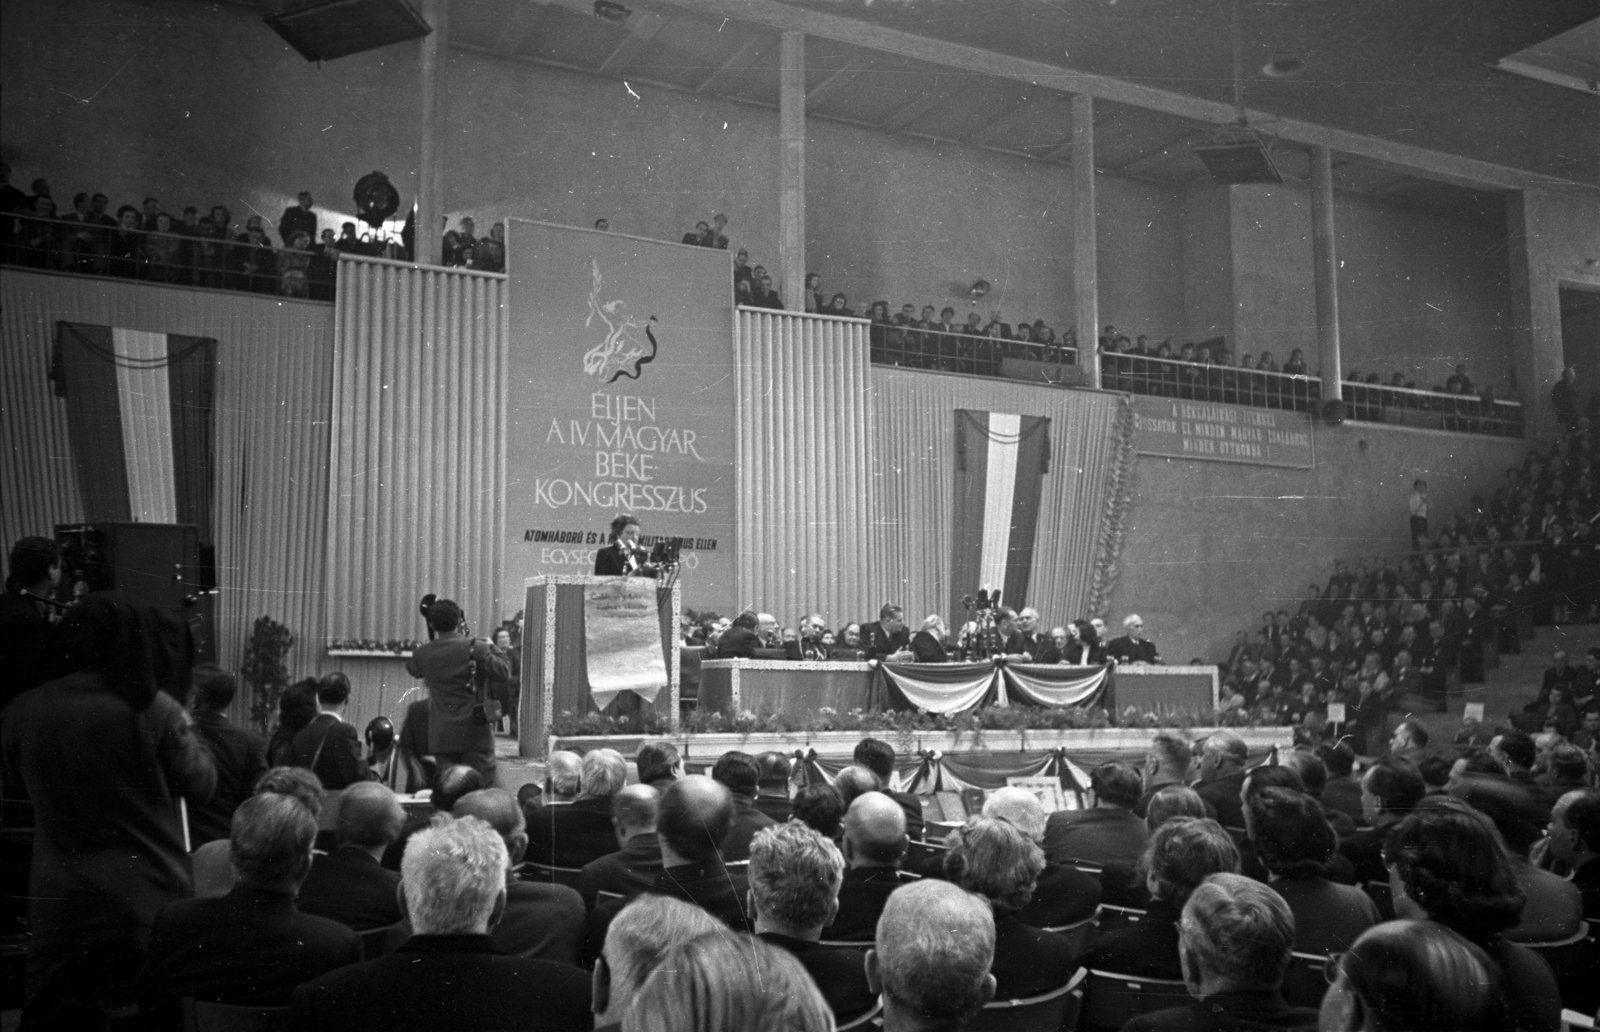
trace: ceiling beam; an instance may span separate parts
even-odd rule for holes
[[[512,9],[511,15],[504,22],[491,47],[491,53],[500,57],[510,57],[516,55],[544,22],[548,12],[546,4],[523,0]]]
[[[806,92],[805,99],[808,111],[825,103],[850,86],[863,74],[865,70],[846,64],[830,74],[821,82]]]
[[[626,36],[596,70],[600,74],[614,74],[624,69],[648,47],[655,37],[667,23],[667,18],[653,11],[639,9],[628,18]]]
[[[656,0],[708,16],[762,25],[777,31],[793,31],[988,77],[1011,79],[1070,94],[1078,94],[1221,126],[1235,121],[1236,113],[1231,104],[1199,98],[954,42],[931,38],[829,13],[795,7],[773,0]],[[1473,188],[1512,189],[1535,187],[1592,190],[1584,184],[1344,130],[1312,124],[1253,110],[1245,112],[1251,122],[1271,125],[1279,139],[1305,146],[1320,146],[1359,157],[1389,162],[1427,173],[1432,178]]]
[[[881,123],[883,127],[896,131],[903,131],[918,120],[953,99],[966,89],[967,84],[953,88],[947,87],[929,89],[914,100],[887,116]]]
[[[731,77],[748,70],[756,63],[764,52],[778,41],[773,38],[757,35],[749,39],[719,67],[715,69],[695,88],[694,92],[703,93]]]
[[[965,142],[970,146],[985,147],[994,141],[1024,122],[1037,111],[1037,103],[1024,98],[1022,102],[1014,106],[1008,111],[996,118],[991,119],[982,127],[968,136]]]

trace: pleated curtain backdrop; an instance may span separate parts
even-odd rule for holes
[[[418,601],[428,591],[460,601],[475,633],[488,634],[501,617],[499,573],[504,554],[500,486],[504,481],[506,347],[503,275],[348,258],[340,260],[333,375],[332,442],[328,498],[326,590],[330,601],[326,629],[328,641],[425,639]]]
[[[5,270],[0,273],[0,384],[0,534],[7,543],[27,534],[52,534],[54,525],[84,519],[67,434],[64,401],[54,396],[47,376],[57,320],[151,332],[215,338],[217,347],[215,527],[219,583],[215,627],[221,665],[236,668],[255,617],[266,614],[287,625],[300,641],[287,659],[292,672],[313,672],[320,665],[328,485],[328,421],[332,380],[333,311],[331,305],[234,293]]]
[[[868,549],[870,578],[885,600],[903,604],[912,623],[933,612],[941,612],[955,630],[964,614],[944,611],[953,595],[978,592],[980,584],[956,585],[950,582],[955,454],[954,410],[965,409],[1050,418],[1051,469],[1043,477],[1037,535],[1027,599],[1005,601],[1038,607],[1047,628],[1091,614],[1096,566],[1119,546],[1120,526],[1113,535],[1104,528],[1118,454],[1116,423],[1121,404],[1119,396],[1105,392],[1068,390],[878,366],[872,369],[873,483],[876,505],[873,533]]]
[[[792,625],[809,612],[820,612],[834,625],[876,614],[875,593],[864,560],[874,510],[869,451],[872,440],[867,323],[858,320],[741,308],[736,313],[735,364],[738,379],[736,456],[738,513],[737,569],[738,599],[729,601],[734,612],[747,607],[772,613]]]

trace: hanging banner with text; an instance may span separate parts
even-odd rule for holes
[[[617,578],[607,578],[584,585],[584,623],[588,681],[596,708],[603,709],[622,691],[633,691],[647,702],[654,703],[658,693],[669,681],[662,649],[662,636],[654,582],[646,578]]]
[[[638,519],[646,549],[661,539],[680,539],[683,594],[686,606],[726,608],[734,604],[733,535],[735,494],[731,263],[727,252],[515,219],[508,221],[509,333],[505,515],[507,541],[502,598],[518,601],[530,576],[593,573],[595,551],[608,543],[609,524],[619,513]]]
[[[1135,395],[1131,399],[1135,417],[1136,451],[1140,454],[1295,468],[1314,467],[1313,429],[1308,414],[1198,401],[1188,401]]]

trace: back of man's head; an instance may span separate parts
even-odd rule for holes
[[[1416,766],[1403,758],[1387,756],[1375,762],[1363,776],[1362,782],[1364,789],[1378,800],[1381,806],[1380,812],[1398,815],[1408,813],[1426,794],[1426,784]]]
[[[977,1010],[993,998],[995,982],[989,971],[994,958],[995,930],[991,909],[986,901],[947,882],[927,879],[897,889],[888,899],[877,926],[875,944],[868,960],[868,980],[886,996],[886,1005],[925,1019],[942,1020],[961,1019]]]
[[[685,861],[703,863],[716,857],[731,828],[733,816],[733,799],[726,787],[703,775],[691,775],[675,782],[662,794],[658,809],[656,828],[661,844]]]
[[[249,797],[235,810],[232,820],[230,838],[231,861],[241,884],[247,887],[293,891],[309,872],[312,846],[317,832],[317,819],[303,803],[292,796],[266,792]]]
[[[525,813],[509,793],[499,788],[485,788],[467,794],[458,801],[451,814],[458,819],[473,817],[493,827],[505,843],[510,863],[514,864],[520,861],[527,844]]]
[[[1104,803],[1130,810],[1137,805],[1143,793],[1143,781],[1140,772],[1128,763],[1120,761],[1108,761],[1095,767],[1091,774],[1091,787],[1098,803]]]
[[[337,838],[339,843],[365,849],[385,847],[397,839],[404,823],[405,815],[393,791],[383,784],[376,782],[358,782],[345,789],[339,801],[337,820]]]
[[[314,773],[302,767],[282,766],[269,769],[259,777],[253,789],[255,794],[275,794],[291,797],[302,803],[315,818],[320,816],[323,803],[323,789],[320,781]]]
[[[1280,754],[1279,763],[1280,765],[1298,774],[1304,787],[1305,792],[1315,798],[1320,799],[1326,784],[1327,771],[1323,761],[1310,751],[1303,749],[1296,749]]]
[[[838,893],[843,878],[844,858],[832,841],[801,822],[788,822],[761,829],[752,839],[748,878],[758,917],[782,933],[802,938],[814,938],[832,921],[837,911]]]
[[[787,788],[792,770],[792,763],[789,757],[779,752],[770,751],[761,753],[757,758],[758,776],[758,784],[760,788]]]
[[[592,798],[611,798],[627,784],[627,764],[619,751],[609,748],[593,749],[584,755],[581,770],[581,786],[583,795]]]
[[[1163,732],[1155,735],[1151,743],[1148,756],[1156,761],[1156,766],[1169,774],[1181,777],[1185,775],[1191,765],[1193,757],[1193,749],[1189,741],[1179,735]]]
[[[1205,741],[1204,750],[1218,759],[1227,761],[1242,767],[1248,760],[1248,748],[1243,738],[1235,732],[1222,730],[1213,733]]]
[[[221,711],[227,709],[236,695],[236,680],[232,674],[212,662],[196,665],[191,672],[190,679],[194,697],[194,708],[198,710]]]
[[[712,778],[727,787],[731,792],[753,797],[757,791],[759,783],[759,774],[756,759],[747,753],[739,751],[729,751],[719,757],[711,773]]]
[[[680,753],[675,745],[668,741],[655,741],[642,744],[635,756],[639,782],[647,784],[653,784],[676,777],[681,759]]]
[[[485,785],[482,774],[473,767],[458,764],[441,768],[435,776],[435,782],[430,800],[433,807],[440,812],[450,813],[458,800],[469,793],[479,790]]]
[[[886,787],[890,784],[894,773],[895,751],[889,743],[878,739],[869,737],[858,743],[854,750],[853,757],[854,762],[870,770],[880,778]]]
[[[1518,770],[1529,771],[1535,764],[1537,756],[1537,747],[1531,735],[1519,730],[1509,730],[1500,734],[1492,745],[1492,750],[1508,761],[1508,773]]]
[[[452,600],[444,599],[435,602],[427,611],[427,622],[431,630],[437,633],[449,633],[455,631],[461,620],[462,613],[458,604]]]
[[[1238,874],[1220,873],[1209,876],[1190,896],[1183,910],[1180,926],[1180,947],[1187,980],[1193,986],[1205,984],[1208,992],[1276,990],[1281,982],[1294,945],[1295,923],[1289,907],[1278,893],[1261,882]]]
[[[657,820],[660,792],[649,784],[638,784],[625,787],[613,797],[611,813],[620,837],[624,841],[642,833],[654,833]]]
[[[880,792],[885,790],[886,786],[883,780],[873,771],[862,765],[853,765],[843,769],[835,776],[834,784],[847,808],[856,797],[868,792]]]
[[[583,760],[577,753],[565,750],[558,750],[551,753],[547,761],[547,775],[550,785],[551,794],[557,798],[569,799],[577,795],[581,787],[582,766]]]
[[[701,935],[728,930],[701,907],[670,897],[646,894],[635,897],[617,914],[607,929],[596,986],[597,992],[594,1002],[597,1026],[612,1023],[621,1016],[646,979],[666,952]]]
[[[1340,742],[1332,746],[1324,745],[1318,747],[1317,754],[1322,760],[1330,777],[1348,777],[1352,772],[1356,757],[1354,750],[1348,743]]]
[[[316,689],[318,702],[323,708],[338,708],[347,704],[352,690],[349,678],[341,672],[336,671],[323,676],[318,680]]]
[[[759,627],[759,620],[757,614],[752,611],[746,610],[738,615],[732,622],[732,626],[746,629],[754,631]]]
[[[982,809],[982,816],[1006,820],[1034,842],[1042,842],[1047,821],[1047,815],[1041,802],[1033,792],[1014,786],[1007,786],[991,792]]]
[[[899,864],[908,847],[905,811],[894,800],[879,792],[868,792],[856,797],[850,804],[843,821],[844,838],[853,864],[859,866]]]
[[[60,546],[52,539],[40,536],[32,536],[19,539],[10,550],[8,558],[8,576],[18,587],[30,588],[50,578],[51,568],[61,562]]]
[[[488,933],[504,891],[509,859],[504,842],[494,828],[473,816],[455,820],[436,818],[433,824],[416,832],[408,842],[401,866],[403,901],[416,935],[463,935]]]

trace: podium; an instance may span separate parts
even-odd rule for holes
[[[521,757],[545,759],[553,718],[566,710],[578,714],[596,710],[589,681],[585,618],[584,589],[588,585],[612,582],[620,578],[588,575],[556,575],[527,578],[525,585],[517,748]],[[680,692],[680,673],[677,644],[681,609],[681,585],[672,583],[669,601],[658,609],[668,682],[653,705],[630,691],[623,693],[605,709],[614,713],[619,706],[644,714],[654,709],[676,723]]]

